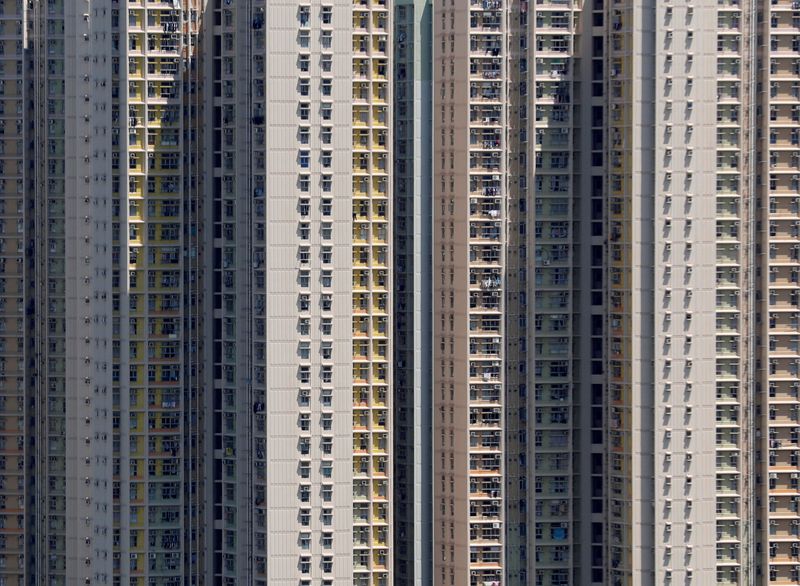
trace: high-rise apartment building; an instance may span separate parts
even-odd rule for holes
[[[509,249],[505,227],[509,203],[507,129],[512,112],[507,95],[509,84],[509,10],[499,2],[438,4],[434,18],[434,112],[433,251],[434,357],[433,366],[434,524],[435,584],[503,583],[506,536],[505,475],[506,330],[503,326],[507,285],[503,280]]]
[[[288,1],[213,4],[213,37],[208,40],[212,61],[206,64],[206,79],[213,80],[206,146],[214,146],[205,159],[215,169],[205,194],[212,207],[214,271],[208,340],[213,338],[214,390],[207,411],[213,414],[213,460],[221,462],[209,479],[214,485],[214,574],[222,583],[383,585],[392,582],[391,465],[392,182],[391,178],[392,14],[386,1]]]
[[[305,0],[0,0],[0,586],[30,584],[386,586],[393,584],[563,586],[569,584],[800,584],[800,4],[787,0]]]
[[[6,92],[12,86],[25,104],[21,110],[6,103],[5,114],[13,117],[21,140],[6,142],[2,157],[11,152],[18,158],[16,186],[7,180],[7,193],[15,193],[22,205],[14,206],[17,243],[8,242],[21,256],[16,265],[20,286],[14,287],[25,310],[18,313],[20,370],[26,377],[3,377],[7,389],[12,382],[24,400],[15,405],[19,427],[26,431],[25,445],[17,441],[16,471],[25,475],[24,500],[17,503],[15,545],[24,546],[17,555],[6,555],[4,569],[9,583],[109,582],[115,547],[115,500],[118,465],[114,451],[115,390],[113,386],[113,241],[115,231],[110,193],[113,184],[112,133],[112,63],[106,50],[93,40],[93,34],[111,36],[110,15],[93,20],[88,8],[56,0],[46,3],[4,2],[5,33],[17,36],[5,42],[4,54],[15,54],[16,72],[7,67],[3,73]],[[92,565],[94,558],[108,560],[106,565]]]
[[[569,0],[475,0],[436,3],[433,21],[433,351],[434,582],[440,584],[800,584],[798,515],[797,311],[798,171],[798,5],[778,2],[573,2]]]
[[[204,533],[207,529],[204,478],[214,464],[204,458],[206,414],[200,401],[211,388],[206,378],[203,335],[205,231],[202,221],[204,176],[199,157],[202,137],[203,80],[200,75],[198,42],[204,7],[200,1],[150,2],[135,0],[125,4],[87,5],[89,22],[110,12],[110,31],[104,36],[92,26],[89,36],[111,60],[111,102],[96,100],[95,109],[111,109],[111,127],[108,138],[97,138],[98,148],[108,148],[111,161],[110,202],[111,210],[112,342],[112,388],[114,493],[113,558],[108,579],[142,586],[149,583],[177,585],[186,579],[197,583],[205,573]]]
[[[0,584],[351,584],[379,586],[393,584],[393,198],[393,5],[383,0],[250,0],[111,0],[26,2],[0,1],[0,465]]]

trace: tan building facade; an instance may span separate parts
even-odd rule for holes
[[[696,584],[797,583],[795,481],[795,302],[796,106],[796,5],[779,3],[482,1],[437,4],[434,16],[433,247],[434,582],[442,584]]]

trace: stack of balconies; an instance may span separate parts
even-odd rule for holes
[[[353,11],[353,309],[354,361],[353,380],[354,438],[353,467],[354,528],[353,553],[354,583],[360,586],[384,586],[390,582],[391,559],[389,474],[390,470],[390,375],[389,360],[391,331],[389,314],[390,304],[390,199],[389,153],[391,116],[389,84],[391,77],[389,42],[391,17],[386,0],[353,0]]]
[[[469,155],[469,318],[469,512],[470,544],[469,551],[470,585],[501,584],[503,563],[503,436],[504,327],[503,322],[506,187],[505,176],[506,141],[505,137],[507,65],[506,5],[500,0],[474,0],[470,3],[469,52],[469,97],[470,123],[468,151]]]

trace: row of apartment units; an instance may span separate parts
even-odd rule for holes
[[[90,584],[148,585],[215,584],[337,585],[800,584],[800,4],[787,0],[165,0],[0,0],[0,586]]]

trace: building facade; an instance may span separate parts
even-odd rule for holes
[[[476,0],[468,3],[439,3],[434,8],[433,252],[434,584],[704,584],[797,583],[797,518],[795,309],[796,183],[796,4],[721,2],[601,2]]]
[[[393,5],[385,0],[283,2],[162,0],[22,3],[0,2],[0,257],[0,584],[334,584],[387,585],[393,583],[393,262]]]
[[[0,586],[31,584],[469,585],[800,584],[800,4],[786,0],[535,0],[112,0],[27,2],[0,0]]]
[[[213,476],[214,491],[222,496],[215,513],[214,574],[224,583],[336,583],[387,584],[391,563],[389,460],[391,435],[390,354],[391,263],[390,102],[390,13],[384,3],[288,2],[218,3],[213,12],[215,26],[207,72],[214,85],[208,123],[212,129],[214,180],[205,193],[213,202],[214,247],[213,324],[207,331],[214,340],[214,460],[223,459]]]

